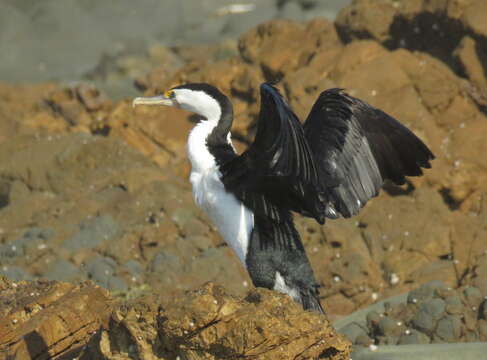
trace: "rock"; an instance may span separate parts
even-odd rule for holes
[[[340,329],[340,333],[346,336],[352,343],[356,343],[358,338],[360,337],[364,337],[364,336],[368,338],[366,329],[363,328],[360,324],[356,323],[351,323]]]
[[[431,334],[433,331],[436,325],[436,323],[434,319],[432,314],[428,313],[427,311],[423,309],[423,310],[419,311],[413,319],[412,324],[416,329],[422,332],[427,334]]]
[[[483,37],[487,36],[487,27],[484,20],[484,14],[486,13],[487,9],[486,3],[480,0],[473,0],[467,7],[464,12],[463,17],[464,22],[468,28],[472,30],[475,34]]]
[[[44,274],[44,278],[48,279],[60,281],[73,281],[80,277],[80,269],[70,262],[63,259],[57,260],[49,266]]]
[[[436,320],[440,319],[443,315],[445,311],[445,303],[442,299],[436,298],[434,299],[428,300],[422,303],[419,307],[420,312],[428,313],[435,320]]]
[[[17,266],[15,266],[3,265],[0,269],[0,275],[6,276],[6,277],[15,281],[27,280],[31,280],[33,278],[31,274],[30,274],[21,267]]]
[[[107,257],[99,257],[99,256],[89,260],[85,265],[85,269],[89,277],[99,285],[105,288],[112,290],[126,291],[128,287],[123,279],[119,278],[114,275],[117,266],[116,262],[112,259]]]
[[[438,336],[443,340],[447,342],[454,342],[461,337],[462,326],[461,321],[458,317],[447,315],[441,319],[438,323],[435,333]]]
[[[480,305],[484,300],[484,298],[481,292],[478,288],[474,287],[466,287],[463,292],[464,295],[468,304],[469,305],[474,309],[480,309]]]
[[[337,26],[341,37],[347,42],[354,38],[366,38],[371,37],[380,41],[384,41],[388,39],[390,35],[389,31],[394,17],[397,11],[391,2],[387,1],[354,1],[351,6],[343,8],[339,13],[336,20]]]
[[[487,80],[484,68],[477,52],[477,45],[475,40],[468,36],[463,38],[455,52],[458,61],[468,79],[480,89],[484,88],[487,84]]]
[[[404,334],[399,338],[398,345],[419,344],[429,344],[430,342],[430,338],[426,335],[423,333],[413,329]]]
[[[63,246],[71,250],[78,250],[84,248],[92,248],[98,246],[104,241],[109,241],[116,236],[120,228],[111,216],[103,215],[105,216],[99,216],[84,223],[80,224],[80,229],[74,236],[64,241]]]
[[[385,336],[399,336],[401,333],[401,327],[397,324],[398,322],[391,318],[386,316],[385,316],[380,319],[380,320],[378,324],[378,329],[380,333],[381,334]]]
[[[304,311],[286,295],[264,290],[256,290],[243,300],[227,295],[223,288],[210,284],[188,294],[181,300],[174,301],[163,309],[157,296],[151,295],[124,303],[115,303],[107,292],[89,282],[77,286],[66,283],[42,281],[14,283],[0,277],[0,351],[8,357],[59,359],[69,357],[105,359],[137,357],[143,358],[193,356],[197,347],[197,353],[209,359],[226,357],[238,353],[245,358],[254,358],[256,353],[265,358],[281,358],[290,354],[299,359],[317,358],[336,359],[348,359],[350,352],[350,343],[337,333],[323,315]]]
[[[433,281],[423,285],[417,289],[410,292],[407,299],[408,303],[417,304],[427,301],[433,298],[436,289],[445,287],[443,283],[439,281]]]
[[[136,356],[150,356],[167,358],[191,358],[195,356],[206,359],[226,358],[237,355],[243,358],[253,358],[257,355],[262,358],[271,359],[291,356],[298,359],[316,358],[321,354],[322,358],[339,359],[347,359],[350,351],[349,343],[342,337],[336,334],[326,318],[310,312],[304,312],[287,296],[261,289],[251,293],[245,300],[239,300],[226,295],[222,288],[209,284],[198,290],[190,293],[182,299],[169,305],[163,309],[157,306],[156,298],[147,298],[124,305],[115,310],[110,319],[110,327],[103,331],[97,343],[85,350],[85,355],[106,358]]]
[[[40,358],[59,358],[66,355],[75,356],[81,349],[108,319],[111,309],[111,302],[107,292],[89,282],[76,286],[71,284],[41,281],[35,282],[6,283],[0,294],[0,313],[3,315],[0,320],[0,351],[7,356],[29,359]]]

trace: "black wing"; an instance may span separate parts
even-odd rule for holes
[[[261,216],[277,222],[288,221],[290,210],[307,213],[322,221],[321,205],[316,196],[316,187],[318,183],[318,176],[313,159],[313,155],[306,141],[301,123],[277,90],[271,84],[265,83],[261,85],[261,106],[255,139],[246,152],[221,166],[222,180],[227,190],[235,194],[257,217]]]
[[[362,101],[347,94],[340,89],[329,89],[320,94],[303,126],[308,143],[313,153],[323,192],[322,196],[329,207],[333,208],[345,218],[357,214],[362,206],[371,198],[377,195],[386,178],[397,184],[404,184],[406,176],[422,176],[422,168],[430,168],[430,160],[434,159],[434,155],[422,141],[408,129],[392,117]]]

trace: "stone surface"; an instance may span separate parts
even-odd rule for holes
[[[479,297],[480,289],[472,286],[456,289],[446,287],[440,282],[434,281],[425,284],[410,292],[405,303],[385,304],[383,314],[372,310],[366,314],[366,332],[365,336],[377,345],[399,344],[458,343],[472,341],[485,341],[484,305],[478,301],[486,301]],[[350,331],[350,338],[354,344],[362,345],[359,335],[364,335],[356,331]],[[349,326],[350,330],[365,329],[361,324],[356,324],[354,328]]]
[[[4,278],[0,294],[0,353],[8,358],[37,359],[60,358],[64,356],[75,356],[81,349],[108,319],[111,309],[111,301],[106,290],[89,283],[78,285],[43,281],[39,282],[7,282]]]

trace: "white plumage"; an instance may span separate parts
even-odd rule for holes
[[[206,144],[207,137],[217,125],[220,114],[220,108],[216,100],[199,92],[199,96],[194,96],[191,90],[185,90],[184,96],[198,99],[198,113],[206,118],[198,123],[191,131],[188,140],[188,156],[192,165],[190,180],[195,201],[207,214],[211,219],[226,242],[235,252],[244,265],[250,236],[254,226],[253,213],[249,210],[232,194],[226,191],[220,179],[220,173],[214,157],[210,153]],[[230,133],[227,139],[231,145]],[[181,95],[178,91],[178,100]]]

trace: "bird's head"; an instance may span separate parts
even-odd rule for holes
[[[140,105],[162,105],[180,108],[192,112],[201,116],[205,119],[218,121],[225,112],[231,111],[231,105],[227,97],[223,94],[214,86],[204,83],[191,83],[174,87],[167,91],[162,95],[150,97],[138,97],[133,100],[133,106]]]

